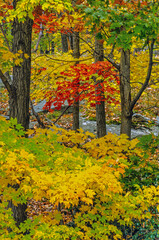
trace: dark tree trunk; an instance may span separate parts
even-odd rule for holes
[[[79,99],[77,100],[75,100],[73,106],[73,130],[75,130],[79,129]],[[74,32],[73,37],[73,54],[74,58],[77,58],[77,60],[80,56],[79,38],[79,32]],[[79,95],[78,87],[80,83],[78,83],[77,86],[77,90],[75,98],[77,97],[78,99]],[[74,64],[78,64],[79,63],[78,61]]]
[[[44,27],[42,23],[40,25],[41,30],[40,31],[40,37],[39,41],[40,45],[40,54],[44,54],[44,49],[43,45],[44,39]]]
[[[10,114],[10,118],[17,118],[18,123],[19,123],[26,129],[30,128],[29,127],[29,106],[30,90],[30,86],[31,64],[31,43],[32,27],[33,21],[27,17],[25,23],[19,22],[18,23],[18,19],[15,19],[13,25],[13,52],[16,53],[20,50],[23,52],[20,57],[24,60],[23,61],[20,65],[15,65],[13,68],[13,74],[12,91],[9,95]],[[28,55],[29,56],[25,58],[24,54]]]
[[[27,214],[26,210],[27,208],[27,204],[23,203],[24,204],[18,204],[15,206],[12,201],[11,199],[8,204],[8,208],[11,208],[12,210],[12,214],[18,228],[21,222],[22,224],[26,219],[27,221]],[[20,185],[16,184],[12,186],[10,185],[7,186],[10,187],[11,187],[15,189],[16,190],[18,190],[19,186]],[[9,226],[9,231],[13,231],[12,230]],[[27,235],[27,232],[26,233]]]
[[[72,51],[73,49],[73,34],[71,32],[69,35],[70,48]]]
[[[13,53],[17,53],[20,49],[22,52],[20,57],[24,60],[20,65],[14,65],[13,70],[13,80],[11,84],[6,84],[9,94],[10,116],[10,118],[17,118],[18,123],[20,123],[25,129],[29,129],[29,108],[30,90],[30,86],[31,64],[31,46],[32,26],[33,22],[30,18],[26,17],[26,19],[23,23],[18,21],[18,19],[14,19],[13,26]],[[27,207],[27,204],[18,204],[16,207],[10,200],[8,206],[8,207],[12,209],[14,219],[15,219],[17,226],[23,222],[27,219],[26,211]],[[16,8],[17,0],[13,0],[13,7]],[[15,189],[19,189],[19,185],[15,185],[17,186],[11,186]]]
[[[106,135],[106,128],[105,111],[105,102],[103,101],[98,101],[100,102],[96,102],[96,114],[97,132],[97,136],[98,138],[102,137]],[[101,40],[95,39],[95,62],[102,61],[104,61],[104,57],[103,44]],[[96,83],[94,84],[97,84],[96,89],[96,96],[104,99],[104,90],[103,92],[102,87],[101,84],[103,83],[95,80]]]
[[[68,35],[63,33],[61,33],[61,38],[62,48],[62,52],[66,53],[67,51],[68,53]]]
[[[51,42],[51,54],[54,54],[55,52],[55,44],[53,40]]]
[[[132,119],[131,100],[131,95],[130,76],[130,50],[126,50],[122,49],[121,52],[120,71],[120,87],[121,105],[121,134],[126,134],[130,139],[131,137],[131,127]]]
[[[27,214],[26,210],[27,208],[27,204],[19,204],[16,206],[11,202],[13,201],[9,201],[8,208],[11,208],[13,213],[14,220],[16,221],[16,225],[18,226],[26,220],[27,220]]]

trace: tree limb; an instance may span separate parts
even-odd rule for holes
[[[67,106],[58,118],[55,120],[53,124],[57,123],[57,122],[63,115],[72,105],[71,103],[71,105]],[[79,92],[77,97],[79,97],[84,91],[83,89],[80,93]]]
[[[116,63],[115,62],[111,57],[110,59],[110,54],[107,56],[104,55],[103,57],[109,62],[119,71],[120,69],[120,65]],[[99,53],[95,51],[93,47],[84,39],[80,36],[79,37],[80,39],[86,43],[93,52],[94,53],[99,55]],[[72,33],[74,33],[73,30]],[[114,50],[110,51],[113,52],[113,51]],[[113,47],[114,49],[114,44]]]
[[[40,118],[38,114],[34,109],[33,104],[30,98],[30,104],[32,111],[33,115],[35,116],[39,124],[42,128],[46,128],[46,127],[42,121],[41,122]]]
[[[34,48],[33,52],[37,52],[40,41],[43,35],[43,31],[40,31],[39,34],[38,38],[35,49]]]
[[[61,114],[53,123],[54,124],[56,124],[58,121],[63,115],[71,106],[72,105],[68,105]]]
[[[152,106],[147,108],[145,108],[141,110],[137,110],[140,112],[144,112],[146,110],[150,109],[155,108],[159,109],[159,107],[156,105]]]
[[[5,76],[1,70],[0,71],[0,77],[9,94],[13,93],[12,92],[12,87],[8,80]]]
[[[45,54],[44,54],[46,57],[54,61],[65,62],[69,62],[67,63],[72,62],[73,62],[73,63],[78,61],[76,60],[66,60],[53,58]],[[90,60],[94,57],[90,57],[90,58],[78,60],[80,62]],[[40,56],[39,55],[39,57],[40,57]]]
[[[151,75],[153,62],[153,51],[155,40],[156,39],[153,39],[150,46],[149,53],[149,63],[148,67],[147,74],[145,81],[139,91],[131,102],[130,107],[130,108],[132,111],[136,103],[145,89],[147,88]]]
[[[111,51],[108,56],[108,57],[112,59],[114,56],[115,55],[113,55],[116,43],[114,43],[112,47]]]
[[[10,48],[9,42],[7,38],[4,30],[2,24],[0,24],[0,28],[3,35],[5,39],[5,41],[10,52],[12,52],[11,47]]]

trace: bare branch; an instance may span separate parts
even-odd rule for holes
[[[131,84],[137,83],[138,84],[143,85],[143,83],[142,82],[134,81],[136,82],[131,82]]]
[[[109,38],[111,36],[107,34],[103,26],[102,25],[101,29],[104,33],[107,38]]]
[[[141,110],[137,110],[140,112],[144,112],[146,110],[150,109],[155,108],[159,109],[159,107],[156,105],[152,106],[147,108],[145,108]]]
[[[40,31],[39,34],[38,38],[35,49],[34,48],[33,52],[37,52],[40,41],[43,35],[43,31]]]
[[[153,39],[150,46],[149,51],[149,63],[148,67],[147,74],[145,81],[139,91],[136,95],[132,101],[130,105],[131,111],[134,107],[134,106],[140,97],[143,92],[147,87],[151,76],[153,61],[153,51],[155,40],[156,39]]]
[[[63,115],[71,106],[72,105],[68,105],[61,114],[53,123],[54,124],[56,124],[58,121]]]
[[[78,61],[81,62],[89,60],[90,60],[94,57],[86,58],[88,59],[84,59],[78,60],[80,59],[75,60],[77,59],[73,60],[66,60],[54,58],[46,54],[42,54],[44,55],[40,55],[34,58],[34,61],[36,59],[44,56],[54,61],[61,62],[72,63],[70,62],[74,63]]]
[[[7,78],[5,76],[1,70],[0,71],[0,77],[9,94],[13,93],[12,92],[12,87],[9,82]]]
[[[109,58],[113,58],[115,56],[113,55],[116,43],[114,43],[112,47],[111,51],[108,56]]]
[[[30,98],[30,104],[32,111],[33,115],[35,116],[39,124],[42,128],[46,128],[46,127],[42,121],[41,122],[40,118],[38,114],[34,109],[33,104]]]
[[[120,66],[116,63],[115,62],[111,57],[110,59],[110,54],[107,56],[104,55],[104,58],[109,62],[119,71],[120,70]],[[80,36],[79,37],[80,39],[88,45],[91,50],[92,50],[93,54],[95,53],[95,54],[99,55],[99,53],[95,51],[93,47],[84,39]],[[73,30],[72,33],[74,33]]]
[[[76,60],[77,59],[73,60],[66,60],[53,58],[47,55],[45,55],[45,56],[54,61],[66,62],[70,63],[68,62],[74,62],[72,63],[76,62],[75,63],[78,61],[79,62],[90,60],[94,57],[86,58],[88,59],[84,59],[78,60],[80,59]]]
[[[87,50],[83,52],[79,55],[81,56],[87,53],[88,52],[90,51]]]

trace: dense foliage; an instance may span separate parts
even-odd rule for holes
[[[0,94],[0,99],[4,102],[0,106],[0,113],[7,114],[6,108],[8,100],[10,122],[0,117],[0,239],[58,239],[115,240],[119,239],[146,240],[159,238],[159,193],[158,178],[159,174],[158,155],[159,136],[149,135],[130,141],[131,137],[132,117],[134,111],[142,111],[150,118],[157,122],[158,110],[158,84],[159,2],[154,0],[111,0],[103,1],[89,0],[85,1],[55,0],[0,0],[0,77],[5,87]],[[73,132],[51,126],[47,128],[34,109],[33,103],[46,99],[45,109],[46,111],[58,110],[67,102],[73,109]],[[92,134],[79,129],[79,103],[82,99],[84,103],[84,110],[87,114],[86,108],[94,112],[92,117],[97,121],[97,133],[98,139]],[[121,135],[106,134],[105,110],[107,110],[108,122],[112,119],[110,115],[117,115],[116,120],[121,123]],[[29,128],[30,104],[32,112],[43,129],[25,130]],[[32,214],[32,208],[39,205],[46,210],[42,211],[36,207],[36,214]],[[149,116],[149,111],[153,107],[152,115]],[[149,124],[146,120],[145,127]]]
[[[154,239],[158,237],[158,219],[159,189],[157,176],[159,172],[157,156],[159,139],[152,135],[143,137],[139,140],[135,139],[129,142],[126,135],[117,136],[110,134],[97,140],[90,132],[85,133],[81,130],[77,133],[53,127],[49,130],[29,130],[27,134],[29,138],[25,138],[23,128],[13,119],[9,122],[1,118],[0,123],[0,180],[1,200],[0,207],[1,211],[0,216],[0,233],[1,239]],[[18,228],[14,222],[10,208],[8,209],[8,201],[11,200],[15,205],[25,203],[31,199],[38,201],[43,201],[47,199],[53,206],[52,211],[44,213],[37,217],[29,218],[23,223]],[[70,215],[70,221],[64,224],[64,212]],[[15,188],[18,183],[19,188]]]

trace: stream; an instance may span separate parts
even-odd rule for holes
[[[157,117],[155,123],[156,121],[156,124],[150,128],[143,127],[136,129],[132,128],[131,131],[131,137],[134,138],[138,136],[140,136],[147,135],[152,133],[157,136],[159,133],[159,117]],[[96,121],[92,121],[88,120],[85,118],[81,116],[80,117],[80,129],[81,127],[84,131],[88,131],[92,133],[96,134]],[[110,132],[114,134],[120,135],[120,124],[107,124],[107,133]],[[45,100],[43,100],[35,106],[34,105],[34,110],[37,112],[41,112],[44,110],[42,109],[45,104]],[[146,117],[141,115],[142,114],[136,114],[136,117],[138,117],[142,118],[143,121],[148,122],[150,119]],[[135,117],[135,114],[134,115]],[[58,127],[58,124],[57,125]]]
[[[159,116],[157,116],[155,121],[155,125],[150,128],[142,127],[141,127],[137,129],[132,128],[131,131],[131,135],[132,139],[140,136],[147,135],[152,133],[157,136],[159,135]],[[84,131],[88,131],[95,134],[96,136],[96,121],[91,121],[81,116],[80,117],[80,129],[81,127]],[[114,134],[120,135],[120,124],[108,124],[106,125],[107,131],[107,133],[110,132]],[[43,112],[43,107],[45,104],[46,103],[44,99],[43,101],[39,102],[35,107],[34,105],[34,110],[38,113]],[[139,117],[145,122],[148,122],[150,119],[140,114],[134,114],[134,116]],[[35,124],[39,124],[36,122],[30,122],[29,128],[33,128]],[[61,127],[57,124],[56,125],[57,127]],[[8,116],[3,116],[6,117],[8,120]]]
[[[159,133],[159,126],[156,125],[156,126],[151,127],[150,129],[143,127],[136,129],[132,128],[131,131],[131,138],[135,138],[139,136],[147,135],[153,133],[157,136]],[[96,121],[91,121],[84,119],[86,118],[80,117],[80,126],[84,131],[88,131],[93,133],[96,134]],[[108,124],[106,125],[107,131],[107,133],[110,132],[114,134],[120,135],[120,124]]]

